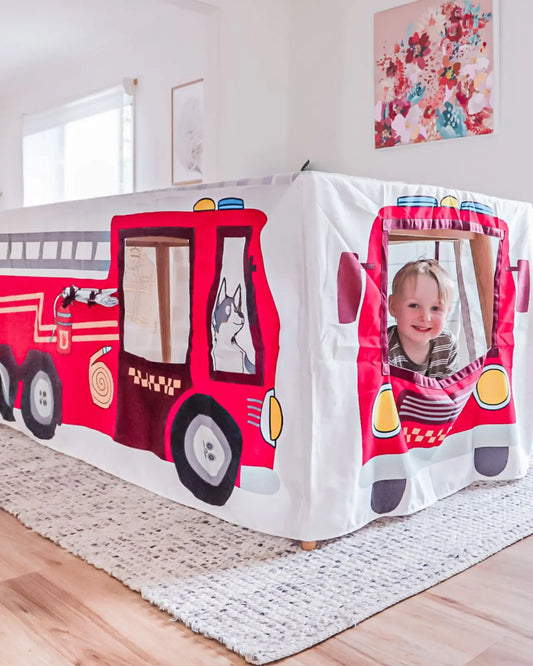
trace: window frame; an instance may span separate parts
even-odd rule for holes
[[[257,296],[253,279],[255,267],[250,248],[253,231],[252,226],[231,226],[221,225],[217,230],[216,269],[208,304],[208,342],[209,372],[211,379],[228,383],[260,385],[264,384],[265,362],[264,348],[261,329],[259,325]],[[255,353],[255,372],[251,374],[214,369],[212,353],[214,342],[211,320],[222,278],[224,243],[227,238],[244,238],[243,261],[243,272],[245,292],[243,296],[246,300],[246,307],[249,318],[248,324],[251,340]]]
[[[119,230],[119,258],[118,262],[119,302],[121,307],[120,322],[120,346],[121,352],[150,364],[177,366],[189,366],[192,348],[193,318],[193,305],[192,290],[195,237],[194,229],[186,227],[134,227]],[[125,333],[126,321],[126,299],[124,287],[124,279],[126,263],[126,250],[128,246],[142,246],[156,249],[156,283],[158,314],[160,328],[161,360],[156,360],[140,355],[126,347],[126,337]],[[171,298],[170,275],[164,254],[159,256],[164,262],[157,261],[157,246],[164,252],[172,247],[182,247],[188,249],[189,257],[188,291],[187,296],[189,303],[189,324],[186,357],[183,362],[176,362],[172,361],[171,301],[163,302],[166,298]],[[161,316],[162,308],[165,313]]]
[[[387,313],[388,309],[388,247],[391,240],[436,241],[469,240],[472,248],[474,267],[477,276],[475,248],[481,238],[493,237],[498,239],[498,248],[494,263],[490,285],[492,286],[492,298],[483,300],[479,290],[483,277],[478,278],[478,293],[484,321],[488,349],[481,358],[483,358],[496,347],[499,312],[499,287],[503,256],[502,241],[505,235],[505,230],[499,228],[482,225],[477,222],[471,222],[448,218],[408,219],[382,218],[382,255],[381,288],[382,301],[381,314],[381,331],[382,369],[383,375],[392,375],[408,379],[417,383],[430,385],[448,383],[464,373],[472,372],[480,364],[480,357],[470,362],[466,367],[458,369],[452,376],[439,380],[426,377],[416,372],[391,365],[388,359]],[[481,257],[483,250],[480,246],[477,254]],[[487,331],[490,321],[490,337]]]

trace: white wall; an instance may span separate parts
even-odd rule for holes
[[[137,188],[142,190],[167,187],[171,184],[170,100],[172,86],[203,76],[205,71],[206,35],[205,17],[168,6],[168,24],[152,24],[148,15],[145,32],[131,37],[127,35],[115,44],[97,50],[88,57],[74,58],[56,68],[36,69],[3,96],[0,123],[0,143],[2,150],[0,161],[0,187],[4,192],[0,202],[3,208],[19,207],[22,202],[21,114],[34,112],[70,101],[121,82],[124,77],[138,77],[136,129],[137,166],[136,173]]]
[[[375,150],[373,144],[373,12],[404,4],[404,0],[330,0],[326,3],[318,0],[292,0],[290,23],[291,40],[289,162],[295,162],[307,155],[315,169],[394,180],[442,185],[528,201],[533,201],[533,186],[530,163],[533,146],[533,135],[529,129],[529,110],[533,108],[533,87],[531,83],[530,27],[533,23],[533,2],[529,0],[500,0],[500,101],[499,128],[492,135]]]
[[[529,26],[533,24],[532,0],[500,0],[501,71],[499,128],[493,135],[376,150],[373,146],[373,12],[404,3],[400,0],[204,0],[147,0],[147,23],[142,35],[127,35],[113,48],[95,51],[90,59],[70,60],[57,67],[35,72],[15,89],[0,93],[0,191],[0,208],[16,207],[22,204],[20,134],[20,114],[56,104],[113,84],[125,76],[139,76],[137,115],[137,189],[160,189],[170,185],[170,87],[203,75],[206,79],[205,180],[210,181],[259,176],[298,169],[308,157],[314,169],[387,179],[442,185],[529,201],[533,200],[529,162],[533,141],[529,127],[529,111],[533,106],[533,88],[530,84]],[[167,7],[168,16],[163,25],[150,24],[151,8],[156,3]],[[204,12],[184,10],[203,7]]]
[[[136,34],[126,34],[113,45],[95,48],[90,56],[74,57],[55,66],[37,67],[14,86],[0,94],[0,192],[0,208],[14,208],[22,205],[21,115],[66,102],[118,83],[125,77],[138,77],[136,124],[137,169],[136,180],[138,191],[165,188],[171,185],[170,105],[172,86],[200,77],[206,78],[204,165],[205,180],[209,181],[266,175],[289,170],[287,161],[288,139],[288,7],[286,0],[207,0],[146,0],[146,26]],[[158,4],[157,23],[152,10]]]
[[[218,79],[218,116],[215,129],[218,158],[215,170],[217,180],[263,176],[297,169],[300,165],[288,163],[288,125],[289,121],[288,90],[289,57],[288,42],[288,11],[291,0],[218,0],[220,11],[214,20],[218,20],[218,70],[208,72],[208,79]],[[211,30],[210,39],[216,40],[216,32]]]

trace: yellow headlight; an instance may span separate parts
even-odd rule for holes
[[[282,413],[280,403],[274,395],[270,395],[270,435],[272,440],[277,440],[280,434],[282,429],[283,421]]]
[[[390,384],[384,384],[381,388],[374,403],[372,414],[372,424],[373,434],[379,438],[385,438],[392,437],[400,432],[401,426],[391,386]]]
[[[270,389],[265,395],[263,399],[260,418],[260,429],[264,440],[269,444],[275,448],[276,442],[281,433],[283,425],[283,416],[280,403],[276,397],[274,389]]]
[[[479,405],[483,408],[493,410],[502,408],[509,403],[511,395],[509,380],[505,369],[499,365],[490,365],[485,367],[478,381],[474,392],[474,396]]]

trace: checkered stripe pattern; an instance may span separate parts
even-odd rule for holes
[[[430,445],[441,444],[447,435],[451,427],[423,430],[419,427],[403,426],[402,430],[408,444],[428,444]]]
[[[181,387],[181,380],[170,377],[166,377],[161,375],[157,376],[132,367],[130,367],[128,371],[128,375],[133,378],[134,384],[140,385],[143,387],[156,392],[161,392],[168,395],[173,396],[175,391]]]

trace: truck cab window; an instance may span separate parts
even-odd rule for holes
[[[256,318],[254,293],[251,278],[249,260],[247,256],[247,238],[243,236],[227,236],[221,235],[218,243],[222,245],[221,270],[215,284],[216,296],[211,315],[211,354],[214,372],[235,373],[246,375],[256,375],[256,352],[252,338],[251,323]]]
[[[452,280],[454,287],[454,295],[445,326],[453,335],[457,341],[458,351],[455,367],[459,370],[484,355],[491,348],[494,299],[494,286],[500,238],[470,231],[424,229],[411,234],[402,230],[391,230],[389,235],[387,279],[387,294],[391,293],[393,279],[396,274],[407,262],[422,259],[436,259]],[[387,310],[387,328],[396,322]]]
[[[190,321],[190,295],[189,283],[190,277],[189,240],[180,238],[140,236],[127,238],[125,242],[123,287],[125,311],[124,322],[124,347],[126,351],[151,361],[170,363],[184,363],[188,352]]]

